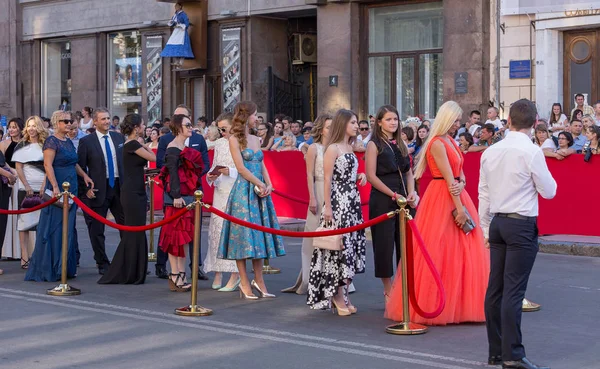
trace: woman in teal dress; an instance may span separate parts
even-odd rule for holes
[[[263,155],[259,138],[249,134],[249,130],[255,127],[257,107],[253,102],[240,102],[235,107],[231,131],[232,135],[229,139],[230,151],[239,174],[230,194],[225,212],[237,218],[256,224],[279,230],[279,225],[271,197],[272,187],[269,175],[263,161]],[[285,255],[282,237],[237,225],[225,220],[223,225],[217,257],[221,259],[235,260],[240,274],[240,297],[252,300],[258,299],[253,290],[261,297],[267,298],[276,296],[268,293],[263,278],[263,260]],[[255,280],[250,282],[247,275],[246,264],[246,259],[251,259],[254,268]]]
[[[45,141],[43,146],[44,166],[46,173],[46,191],[52,192],[54,196],[62,192],[62,183],[67,181],[70,185],[70,192],[77,195],[77,175],[81,176],[87,185],[93,187],[93,182],[78,165],[78,157],[73,142],[65,136],[70,130],[73,123],[71,112],[57,111],[52,115],[51,121],[54,129],[54,134]],[[25,278],[26,281],[57,281],[61,279],[62,261],[61,257],[62,243],[62,218],[63,208],[52,205],[41,210],[39,222],[37,228],[35,249],[31,257]],[[77,206],[71,203],[68,215],[68,244],[67,277],[71,278],[75,276],[77,271],[75,222]]]

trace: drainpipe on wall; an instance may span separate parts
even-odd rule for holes
[[[247,0],[247,16],[250,17],[251,13],[251,1],[249,0]]]
[[[529,53],[531,70],[530,73],[530,100],[533,101],[533,64],[534,66],[533,59],[533,33],[532,31],[535,27],[535,21],[531,19],[531,18],[528,12],[527,16],[530,23],[529,32],[530,41],[529,44]]]
[[[501,107],[500,92],[500,83],[501,79],[500,74],[500,38],[501,26],[500,20],[501,4],[501,0],[496,0],[496,45],[497,49],[496,62],[496,102],[499,108]]]

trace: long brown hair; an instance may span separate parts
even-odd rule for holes
[[[313,138],[315,143],[322,143],[323,141],[323,130],[325,126],[325,124],[327,120],[331,120],[332,118],[330,114],[324,113],[325,114],[320,114],[316,119],[314,123],[314,126],[311,131],[311,134]]]
[[[243,101],[236,104],[234,108],[234,115],[232,121],[232,127],[230,131],[233,136],[237,139],[241,149],[245,149],[247,145],[246,126],[249,117],[257,111],[257,106],[254,102],[250,101]]]
[[[394,134],[394,139],[396,140],[396,144],[402,155],[404,157],[408,156],[408,149],[405,143],[401,138],[402,128],[401,123],[397,109],[391,105],[385,105],[380,107],[376,116],[376,123],[374,129],[374,135],[373,140],[378,149],[378,153],[382,152],[384,148],[384,143],[388,141],[387,135],[383,132],[382,127],[379,123],[381,123],[386,113],[390,112],[394,114],[398,117],[398,127]]]
[[[329,134],[329,138],[327,146],[328,147],[333,144],[342,142],[344,138],[346,133],[346,129],[347,125],[353,117],[358,117],[357,114],[350,110],[344,109],[339,109],[333,118]],[[356,140],[356,136],[350,137],[347,143],[353,145]]]

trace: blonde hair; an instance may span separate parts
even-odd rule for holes
[[[431,144],[432,140],[440,136],[446,135],[457,119],[459,119],[463,112],[458,103],[451,101],[447,101],[439,109],[435,118],[435,123],[431,128],[430,132],[416,159],[418,162],[416,166],[414,175],[416,179],[420,178],[423,174],[426,168],[427,163],[426,160],[426,154]]]
[[[323,141],[323,131],[327,120],[331,120],[332,119],[331,115],[330,115],[326,113],[324,114],[320,114],[316,119],[314,123],[314,126],[311,131],[311,134],[313,138],[315,143],[322,143]]]
[[[36,129],[38,134],[38,144],[43,147],[43,145],[49,134],[45,127],[44,127],[42,119],[38,116],[31,116],[26,120],[25,125],[23,132],[23,142],[30,142],[31,138],[28,131],[28,124],[30,121],[34,121],[36,125]]]
[[[59,110],[52,113],[51,122],[53,128],[56,128],[58,124],[58,123],[61,119],[60,118],[65,115],[67,115],[71,118],[68,119],[72,119],[73,117],[73,115],[71,111],[65,111]]]
[[[217,127],[212,125],[208,127],[207,132],[207,136],[210,141],[214,141],[218,139],[219,137],[219,131]]]

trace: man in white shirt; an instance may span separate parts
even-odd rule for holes
[[[508,121],[510,131],[503,140],[487,149],[483,154],[481,160],[479,190],[479,210],[481,226],[484,234],[486,246],[490,248],[491,263],[489,283],[485,301],[486,323],[489,347],[489,364],[496,365],[502,364],[503,369],[543,369],[548,367],[539,367],[527,360],[522,342],[521,326],[522,305],[530,273],[538,251],[538,231],[537,227],[538,205],[538,194],[549,200],[555,196],[557,185],[548,169],[542,150],[533,144],[529,135],[537,114],[535,105],[530,100],[522,99],[511,105]]]
[[[498,116],[499,114],[499,110],[495,107],[489,107],[487,113],[487,121],[484,123],[488,124],[489,123],[494,125],[494,126],[497,130],[503,128],[503,126],[502,122],[499,118]]]

